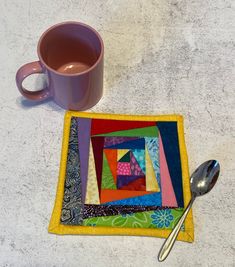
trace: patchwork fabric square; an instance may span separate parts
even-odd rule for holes
[[[67,112],[65,116],[64,136],[59,180],[55,205],[48,232],[60,234],[89,234],[138,235],[162,237],[167,237],[182,214],[191,197],[190,193],[187,157],[183,133],[183,118],[178,115],[166,116],[137,116]],[[192,212],[190,212],[178,237],[179,240],[192,242],[194,237]]]

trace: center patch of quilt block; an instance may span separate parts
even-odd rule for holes
[[[161,196],[159,150],[159,134],[156,124],[149,127],[149,123],[145,126],[143,122],[142,125],[136,125],[140,127],[128,129],[126,125],[122,131],[109,132],[95,135],[91,137],[93,153],[96,160],[97,179],[97,183],[100,199],[100,204],[107,205],[135,205],[139,206],[143,205],[160,206],[162,205]],[[101,174],[100,179],[98,176]]]

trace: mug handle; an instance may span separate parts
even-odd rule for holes
[[[28,91],[28,90],[24,88],[22,84],[25,78],[32,74],[39,73],[43,73],[43,70],[39,60],[34,62],[28,63],[24,65],[17,71],[16,76],[16,83],[19,90],[22,95],[27,98],[31,100],[40,101],[47,99],[51,97],[50,91],[49,91],[48,87],[42,89],[38,91]]]

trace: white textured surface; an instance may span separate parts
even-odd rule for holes
[[[155,238],[128,237],[57,236],[46,233],[54,202],[59,165],[64,111],[51,103],[33,106],[19,95],[14,80],[16,70],[23,64],[37,59],[36,46],[40,34],[51,25],[66,20],[75,20],[85,22],[96,28],[102,35],[105,45],[105,89],[103,99],[92,110],[96,112],[151,114],[178,113],[185,115],[185,132],[191,171],[199,164],[208,159],[215,158],[221,162],[222,171],[218,183],[212,192],[206,196],[197,200],[194,207],[195,231],[195,242],[192,244],[177,242],[170,256],[161,266],[234,266],[235,244],[234,190],[235,170],[234,164],[235,144],[235,2],[231,0],[184,0],[128,1],[64,0],[60,1],[18,0],[0,0],[0,7],[0,181],[0,266],[158,266],[157,255],[163,240]],[[40,87],[40,79],[33,77],[26,82],[32,86]]]

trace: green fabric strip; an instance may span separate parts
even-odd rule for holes
[[[102,181],[101,188],[104,189],[117,189],[117,188],[114,182],[114,179],[109,166],[107,160],[105,153],[103,153],[103,160],[102,177]]]
[[[173,229],[175,225],[183,213],[183,208],[178,208],[176,209],[164,209],[152,211],[139,212],[130,214],[122,215],[111,216],[97,217],[90,218],[83,220],[83,226],[96,226],[115,227],[138,228],[152,228],[169,229]],[[184,230],[184,228],[181,229]]]
[[[142,137],[158,137],[158,130],[156,126],[150,126],[152,127],[137,128],[129,130],[119,131],[104,134],[96,135],[93,136],[116,136],[133,137],[137,137],[135,136]]]

